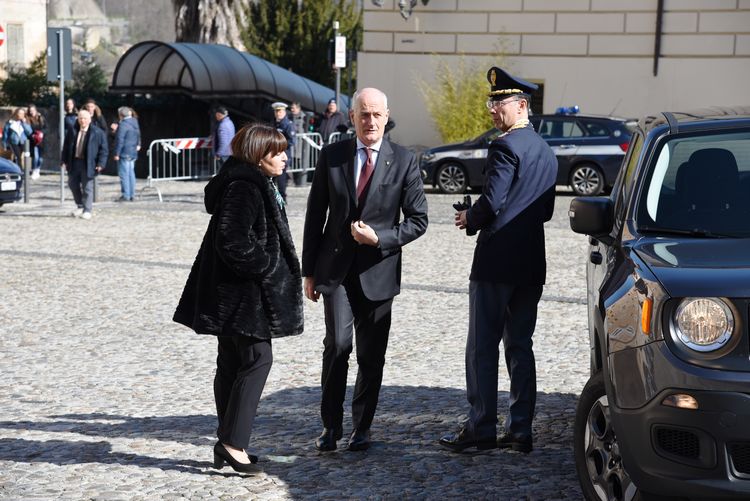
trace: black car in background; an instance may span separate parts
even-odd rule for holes
[[[590,377],[580,396],[574,426],[574,457],[581,487],[587,500],[659,499],[750,499],[750,274],[750,106],[654,114],[640,121],[611,196],[573,198],[569,212],[571,229],[589,237],[586,263]]]
[[[4,204],[16,201],[22,198],[21,190],[23,182],[23,172],[16,164],[4,158],[0,157],[0,207]]]
[[[579,115],[571,112],[576,108],[561,109],[559,113],[548,115],[534,115],[529,118],[535,129],[553,149],[558,160],[558,185],[569,185],[577,195],[598,195],[613,185],[630,140],[633,122],[625,119],[587,115]],[[462,143],[444,145],[426,150],[421,156],[420,162],[424,183],[435,185],[442,193],[462,193],[472,187],[481,187],[484,181],[483,170],[489,143],[501,133],[493,128],[476,138]]]

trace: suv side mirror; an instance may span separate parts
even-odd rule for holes
[[[613,239],[609,235],[613,227],[613,208],[612,199],[605,197],[577,197],[572,200],[570,206],[568,214],[571,228],[574,232],[591,236],[599,240],[608,245],[612,243]]]

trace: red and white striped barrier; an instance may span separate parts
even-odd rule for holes
[[[207,137],[205,138],[183,138],[174,140],[173,147],[180,150],[187,149],[193,149],[212,148],[212,137]]]

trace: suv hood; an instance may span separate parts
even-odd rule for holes
[[[652,271],[670,296],[675,297],[700,296],[709,297],[750,297],[750,239],[692,239],[652,239],[644,240],[635,245],[633,249]]]

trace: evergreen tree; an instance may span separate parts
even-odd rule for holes
[[[357,2],[346,0],[258,0],[251,3],[246,7],[245,24],[242,29],[242,38],[248,52],[317,82],[330,87],[335,86],[335,75],[332,69],[333,62],[329,60],[329,44],[334,36],[333,21],[339,21],[339,34],[347,37],[347,46],[357,51],[361,47],[362,33],[362,15],[357,6]],[[341,78],[342,93],[350,94],[355,89],[348,89],[346,79]],[[356,63],[348,60],[347,65]],[[351,69],[356,75],[356,68]]]
[[[88,98],[97,97],[101,97],[106,94],[108,86],[106,75],[100,66],[94,60],[77,65],[74,65],[73,72],[73,82],[67,93],[73,96],[79,101]]]
[[[46,66],[46,55],[43,51],[31,63],[28,68],[20,69],[9,69],[7,78],[0,82],[0,104],[17,106],[32,103],[39,103],[47,98],[51,94],[50,85],[47,81]]]

